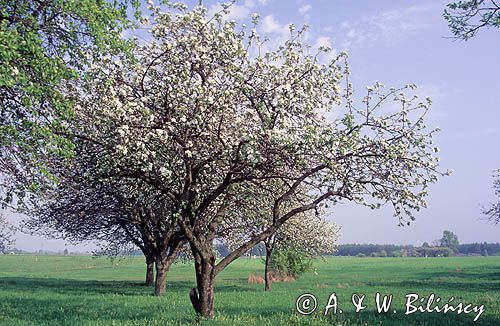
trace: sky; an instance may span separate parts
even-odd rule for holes
[[[333,53],[348,52],[351,74],[350,81],[354,84],[355,96],[361,96],[366,87],[378,81],[390,88],[414,83],[421,98],[430,97],[434,101],[426,124],[442,129],[435,139],[440,150],[441,168],[455,170],[452,176],[443,178],[430,188],[428,200],[429,207],[417,213],[415,222],[409,226],[400,227],[389,206],[375,211],[347,203],[335,206],[330,210],[327,218],[343,226],[340,243],[387,243],[420,245],[440,238],[444,229],[456,233],[461,243],[500,241],[500,226],[493,225],[482,217],[481,208],[499,199],[494,196],[492,172],[500,166],[500,29],[482,30],[467,42],[452,39],[446,21],[441,17],[447,1],[431,0],[407,1],[332,0],[243,0],[232,6],[228,18],[248,24],[252,13],[259,13],[261,21],[258,30],[275,42],[287,37],[288,24],[309,25],[306,42],[313,46],[332,46]],[[62,250],[66,247],[75,251],[92,250],[92,245],[67,246],[62,240],[49,240],[39,236],[30,236],[17,233],[16,247],[26,250]],[[216,1],[206,0],[202,3],[214,13],[219,8]],[[7,213],[11,221],[17,221],[20,217]],[[198,1],[186,1],[192,5]]]

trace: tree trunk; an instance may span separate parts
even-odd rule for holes
[[[197,287],[192,289],[190,293],[190,298],[193,306],[196,312],[203,317],[210,318],[214,316],[214,283],[215,275],[214,270],[215,262],[215,258],[213,255],[208,259],[202,259],[200,255],[195,255],[195,263]]]
[[[146,263],[146,275],[145,284],[149,286],[153,285],[154,283],[154,260],[147,260]]]
[[[271,284],[272,282],[269,268],[271,256],[272,251],[269,244],[266,243],[265,246],[266,251],[265,266],[265,278],[264,276],[265,282],[265,291],[270,291],[271,289]]]
[[[164,264],[161,262],[156,261],[156,271],[155,288],[155,292],[154,292],[156,296],[160,296],[164,294],[166,291],[166,284],[168,267]]]
[[[170,267],[176,258],[179,250],[185,242],[177,240],[172,240],[165,249],[159,252],[155,258],[156,273],[155,286],[155,295],[159,296],[163,295],[166,291],[166,285],[167,273]]]

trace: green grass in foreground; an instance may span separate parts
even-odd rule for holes
[[[443,303],[453,296],[456,302],[485,304],[485,311],[475,324],[482,325],[500,325],[500,257],[403,258],[345,258],[337,257],[315,262],[318,274],[311,272],[294,282],[273,284],[272,292],[263,292],[263,285],[247,283],[248,274],[261,273],[263,266],[260,259],[240,259],[223,271],[216,281],[216,315],[212,321],[197,320],[189,301],[188,292],[194,285],[193,266],[188,264],[175,264],[169,273],[167,294],[160,298],[152,296],[152,289],[141,284],[144,272],[144,261],[139,258],[120,260],[117,265],[104,258],[64,256],[0,256],[0,325],[163,325],[182,324],[223,325],[444,325],[472,325],[475,313],[458,315],[454,313],[416,313],[406,317],[404,304],[406,293],[416,293],[427,298],[432,292],[442,298]],[[305,291],[314,294],[318,301],[318,313],[307,316],[298,315],[295,311],[295,300]],[[390,314],[376,314],[374,298],[376,292],[394,295]],[[336,293],[342,314],[321,315],[332,291]],[[364,294],[367,307],[363,312],[355,313],[351,300],[352,293]]]

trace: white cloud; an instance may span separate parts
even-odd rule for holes
[[[261,19],[260,23],[257,28],[259,33],[263,37],[263,41],[259,47],[259,52],[264,53],[268,51],[272,51],[276,50],[279,45],[283,44],[286,40],[290,38],[290,31],[288,23],[283,24],[278,21],[273,15],[268,15]]]
[[[241,4],[236,4],[238,3],[232,4],[229,8],[229,13],[223,17],[228,20],[240,20],[248,18],[250,16],[252,8],[255,8],[258,4],[263,6],[267,4],[268,0],[246,0]],[[220,3],[210,6],[208,13],[212,16],[222,10],[222,7]]]
[[[326,26],[321,29],[323,32],[333,32],[334,30],[333,26]]]
[[[312,6],[308,4],[306,4],[299,8],[299,13],[302,15],[304,15],[309,12],[312,8]]]
[[[225,19],[230,20],[236,20],[243,19],[247,18],[250,14],[250,8],[244,5],[239,5],[233,4],[228,9],[229,13],[225,15],[224,16]],[[215,15],[216,13],[221,12],[223,8],[220,4],[216,4],[211,6],[208,11],[208,15],[211,16]]]
[[[322,46],[323,47],[332,47],[331,42],[331,38],[327,36],[319,36],[316,41],[316,45],[314,46],[318,47]]]
[[[268,37],[268,39],[261,47],[262,52],[274,49],[288,39],[290,35],[289,23],[281,23],[272,15],[266,15],[261,21],[259,27],[259,32]],[[309,31],[306,31],[303,36],[302,41],[303,41],[311,45],[311,50],[316,51],[321,47],[327,47],[333,49],[328,52],[322,52],[319,57],[321,61],[329,62],[337,55],[337,51],[333,46],[333,38],[324,34],[316,36]]]
[[[230,9],[230,12],[228,16],[229,19],[235,19],[233,20],[243,19],[249,16],[250,14],[250,10],[248,7],[244,6],[233,5]]]
[[[332,49],[331,51],[326,53],[322,53],[320,57],[324,59],[328,62],[335,58],[337,52],[333,47],[332,42],[332,38],[328,36],[320,35],[316,40],[316,41],[313,47],[314,49],[318,49],[321,47],[328,47]]]
[[[392,42],[407,36],[415,34],[422,30],[430,27],[436,18],[428,13],[434,8],[435,4],[423,6],[413,6],[396,10],[390,10],[377,15],[367,16],[362,18],[358,21],[345,21],[340,25],[345,32],[345,36],[343,41],[342,48],[346,50],[353,46],[358,46],[362,44],[372,43],[381,41],[388,42]]]
[[[281,24],[275,19],[273,15],[269,15],[264,17],[261,23],[261,28],[263,33],[270,34],[279,34],[284,35],[289,33],[289,28],[287,24]]]
[[[254,5],[256,5],[254,0],[245,0],[244,5],[244,6],[248,8],[252,8],[256,6]]]
[[[425,7],[412,6],[401,11],[399,10],[393,10],[382,13],[381,15],[369,17],[366,21],[373,27],[379,31],[383,36],[391,38],[397,34],[413,32],[424,28],[428,27],[428,23],[421,19],[422,18],[421,14],[426,12],[429,9]]]

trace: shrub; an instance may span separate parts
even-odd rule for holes
[[[305,272],[311,269],[312,265],[312,260],[311,256],[306,253],[300,251],[296,249],[286,248],[276,249],[273,253],[271,257],[270,265],[270,269],[273,274],[284,274],[292,277],[297,278]]]

